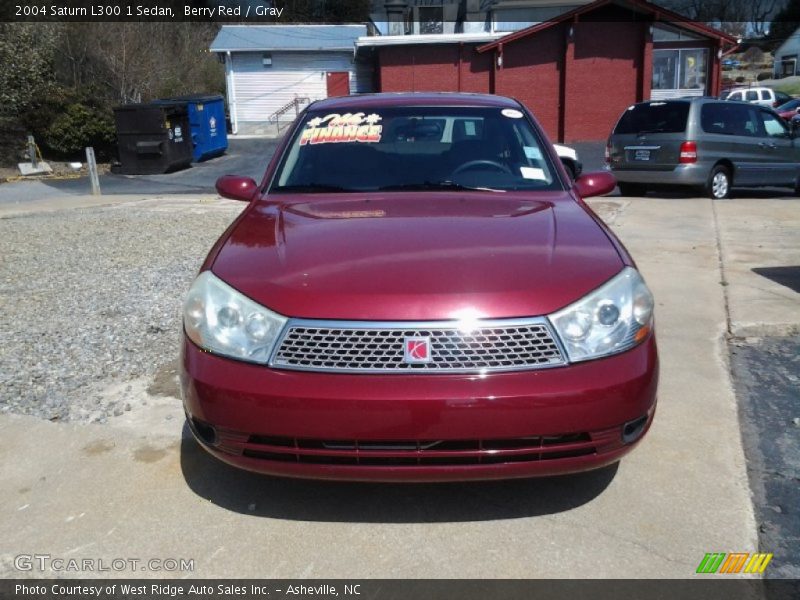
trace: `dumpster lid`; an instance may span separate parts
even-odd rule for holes
[[[199,103],[205,103],[223,100],[223,96],[219,94],[193,94],[189,95],[179,96],[165,98],[153,101],[159,103],[167,103],[171,102],[180,103],[194,102]]]
[[[164,111],[172,108],[180,110],[181,109],[185,110],[185,103],[172,101],[153,101],[155,102],[129,104],[118,106],[113,108],[113,112],[140,111]]]

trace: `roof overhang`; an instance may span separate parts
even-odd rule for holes
[[[356,48],[365,48],[391,46],[441,44],[471,43],[482,44],[500,39],[506,35],[502,33],[459,33],[457,34],[426,34],[379,36],[369,36],[359,37],[356,41]]]
[[[580,21],[580,17],[607,5],[614,5],[631,8],[636,12],[651,16],[654,22],[664,22],[693,32],[708,38],[718,40],[723,44],[737,45],[738,40],[721,31],[691,20],[678,14],[642,0],[596,0],[596,1],[563,14],[551,20],[512,33],[477,48],[478,53],[483,53],[550,28],[558,24],[573,21]]]
[[[353,53],[353,45],[345,47],[313,47],[295,48],[277,47],[237,48],[233,47],[229,48],[215,47],[209,49],[209,51],[215,53],[238,52],[344,52]]]

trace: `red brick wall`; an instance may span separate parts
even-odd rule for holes
[[[459,91],[459,79],[461,92],[489,93],[489,76],[491,64],[491,56],[479,55],[474,51],[474,46],[461,46],[457,44],[432,44],[427,46],[418,46],[414,45],[380,48],[378,57],[380,74],[379,79],[382,92],[423,91]],[[459,66],[460,56],[464,62]]]
[[[563,26],[559,25],[503,46],[503,65],[497,70],[495,78],[495,93],[515,98],[530,108],[552,141],[557,140],[559,129],[560,70],[563,62],[565,42]]]
[[[492,66],[492,62],[494,57],[492,52],[478,54],[475,50],[476,46],[472,45],[464,45],[461,51],[463,61],[461,67],[461,91],[475,93],[491,93],[490,85]]]
[[[623,110],[636,101],[640,94],[638,87],[643,60],[643,49],[647,24],[642,22],[611,22],[596,21],[574,23],[574,61],[566,63],[565,114],[564,141],[568,142],[606,139]]]

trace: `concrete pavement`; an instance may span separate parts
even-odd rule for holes
[[[232,470],[206,455],[187,435],[175,387],[160,386],[163,396],[148,395],[149,381],[134,381],[130,393],[110,385],[107,393],[146,396],[148,403],[103,425],[57,424],[14,415],[0,415],[0,459],[4,463],[0,500],[7,508],[0,523],[0,576],[42,576],[39,572],[20,573],[13,565],[15,555],[43,553],[65,558],[194,559],[193,572],[136,572],[138,576],[255,577],[616,577],[691,577],[706,551],[753,552],[759,547],[724,342],[730,321],[782,327],[790,314],[800,322],[798,296],[779,295],[784,310],[759,311],[758,320],[747,312],[750,300],[737,298],[738,276],[746,279],[750,258],[734,251],[736,232],[745,215],[770,209],[757,199],[714,204],[707,199],[609,198],[591,201],[631,251],[655,295],[662,370],[658,410],[653,428],[640,447],[616,467],[579,476],[498,483],[431,485],[384,485],[321,483],[275,479]],[[751,227],[747,237],[755,247],[775,242],[772,228]],[[788,200],[778,221],[787,223],[800,216],[800,201]],[[772,282],[742,284],[751,294],[774,296]],[[729,319],[727,307],[741,306],[735,319]],[[130,569],[102,576],[132,576]]]
[[[738,199],[713,204],[719,228],[725,290],[730,314],[730,333],[738,337],[795,334],[800,332],[800,305],[798,301],[800,289],[800,221],[799,200],[791,197],[784,198]]]

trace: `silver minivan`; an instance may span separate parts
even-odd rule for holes
[[[732,187],[787,186],[800,193],[800,138],[795,139],[795,132],[770,108],[746,103],[706,98],[692,98],[637,103],[625,110],[613,130],[606,147],[606,159],[617,180],[622,194],[632,196],[643,195],[650,188],[666,185],[698,186],[713,199],[729,198]]]

